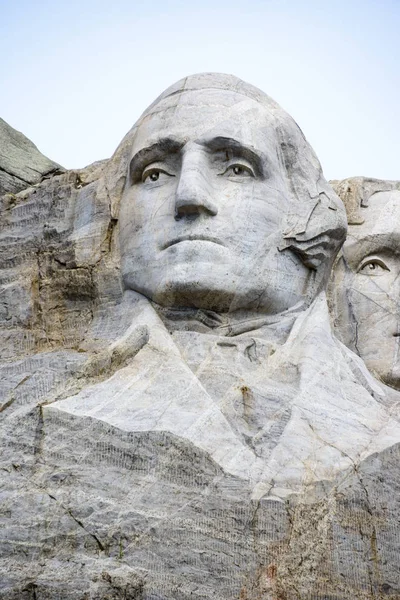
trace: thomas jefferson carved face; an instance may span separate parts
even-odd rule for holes
[[[120,241],[124,287],[136,290],[163,306],[206,308],[219,311],[248,309],[277,314],[300,303],[310,302],[315,273],[291,250],[279,251],[285,220],[291,205],[288,180],[270,109],[255,100],[232,90],[202,89],[169,95],[157,102],[140,120],[134,135],[128,176],[120,211]]]
[[[343,248],[343,255],[336,268],[334,284],[335,290],[337,323],[342,340],[358,353],[375,376],[390,386],[400,389],[400,191],[389,191],[376,193],[369,198],[367,207],[360,209],[364,223],[350,227],[348,237]]]

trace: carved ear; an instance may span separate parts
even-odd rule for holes
[[[281,251],[289,248],[300,256],[305,265],[312,269],[317,269],[322,265],[326,265],[326,273],[328,277],[332,263],[346,236],[347,226],[346,214],[342,202],[324,178],[319,161],[298,126],[291,118],[282,120],[278,113],[277,118],[278,125],[277,130],[281,151],[281,159],[285,168],[289,190],[292,197],[291,208],[286,216],[283,231],[283,241],[279,247]]]

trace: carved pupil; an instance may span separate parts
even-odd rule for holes
[[[153,172],[155,173],[151,173],[150,178],[151,181],[157,181],[159,178],[159,173],[157,172]]]

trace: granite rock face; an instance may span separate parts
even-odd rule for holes
[[[330,600],[400,598],[399,545],[400,428],[397,393],[371,375],[359,356],[332,335],[325,288],[347,229],[343,204],[324,178],[318,161],[295,122],[269,96],[231,76],[204,74],[183,79],[161,95],[126,136],[111,159],[82,170],[60,174],[1,200],[0,265],[1,532],[0,597],[6,599],[95,599],[180,600],[213,598],[228,600]]]
[[[65,171],[61,166],[45,157],[29,139],[21,133],[13,128],[0,118],[0,196],[6,193],[15,193],[27,188],[31,185],[39,183],[44,177],[48,177],[53,174]]]

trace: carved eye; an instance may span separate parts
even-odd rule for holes
[[[231,164],[225,171],[222,175],[226,175],[234,178],[235,177],[254,177],[254,173],[252,169],[248,166],[243,164]]]
[[[173,177],[175,176],[171,174],[164,170],[157,168],[148,168],[143,171],[142,178],[142,182],[153,183],[157,182],[165,176],[168,177]]]
[[[377,276],[382,275],[386,272],[390,272],[390,270],[383,260],[377,257],[369,257],[362,262],[357,272],[364,275],[373,276]]]

